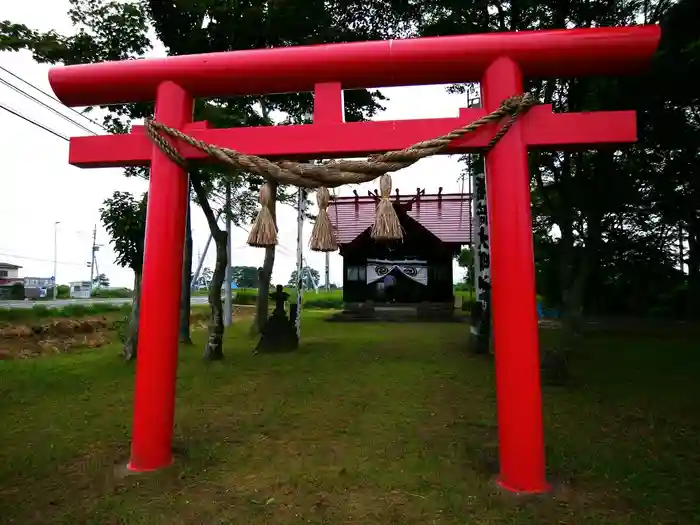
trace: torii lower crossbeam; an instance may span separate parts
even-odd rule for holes
[[[481,108],[461,108],[457,118],[445,118],[345,123],[342,112],[342,90],[339,83],[316,85],[314,123],[307,125],[281,126],[267,126],[248,128],[210,129],[206,122],[196,122],[183,126],[182,130],[198,140],[250,154],[271,158],[326,158],[355,157],[401,149],[413,144],[446,134],[486,115],[488,111]],[[522,118],[520,126],[524,142],[528,147],[555,150],[596,146],[604,144],[629,143],[636,141],[636,116],[634,111],[553,114],[551,105],[539,105],[532,108]],[[71,164],[85,168],[149,165],[152,153],[152,144],[146,135],[142,126],[135,126],[130,134],[71,138],[69,160]],[[498,129],[495,123],[481,128],[476,132],[451,143],[446,152],[454,154],[480,151],[487,145]],[[181,152],[188,160],[206,160],[206,154],[190,146],[181,145]]]

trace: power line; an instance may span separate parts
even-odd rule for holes
[[[12,89],[27,98],[39,104],[53,113],[89,133],[94,135],[98,134],[87,127],[77,122],[68,116],[62,113],[55,108],[49,105],[23,90],[1,78],[0,79],[0,83]]]
[[[43,90],[32,83],[26,80],[4,67],[0,65],[0,69],[8,74],[42,94],[53,100],[58,102],[63,105],[60,100],[53,95]],[[88,117],[81,112],[67,106],[63,106],[70,111],[78,115],[97,126],[106,131],[108,131],[103,125]]]
[[[8,257],[22,260],[26,260],[40,262],[48,262],[52,263],[55,262],[51,259],[38,258],[25,256],[15,255],[17,254],[6,253],[0,252],[0,256]],[[84,266],[86,263],[69,262],[65,261],[55,261],[59,264],[65,265]]]
[[[69,138],[50,128],[41,124],[26,116],[0,103],[0,108],[40,128],[52,134],[57,137],[69,142]]]
[[[276,244],[276,249],[278,249],[282,255],[291,256],[293,255],[293,252],[288,248],[280,244]],[[249,234],[249,231],[242,226],[238,225],[235,226],[240,229],[246,233],[247,234]]]

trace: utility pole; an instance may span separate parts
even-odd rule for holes
[[[96,226],[95,224],[93,231],[91,251],[90,274],[90,288],[92,291],[93,284],[95,264],[96,240]]]
[[[298,188],[297,205],[298,209],[297,226],[297,281],[296,285],[297,289],[297,298],[296,302],[297,306],[296,329],[297,337],[300,337],[300,323],[302,302],[303,286],[303,230],[304,214],[305,194],[303,188]]]
[[[325,288],[326,292],[330,292],[329,271],[329,259],[330,253],[326,251],[325,256]]]
[[[681,274],[683,275],[685,274],[684,265],[684,245],[683,247],[684,238],[682,224],[679,220],[678,226],[679,248],[679,262]]]
[[[206,242],[203,253],[200,253],[199,257],[199,261],[195,272],[190,285],[193,290],[197,282],[203,266],[204,260],[208,251],[211,242],[213,237],[211,233],[210,233]],[[216,217],[217,223],[224,210],[220,210]]]
[[[226,289],[224,311],[224,325],[229,327],[232,323],[232,275],[231,266],[232,250],[231,227],[231,183],[227,181],[226,186],[226,221],[227,243],[227,263],[225,277]]]
[[[57,238],[57,227],[60,221],[56,221],[54,224],[54,258],[53,262],[54,266],[53,271],[53,300],[55,301],[57,298]]]

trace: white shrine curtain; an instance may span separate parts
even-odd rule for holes
[[[409,278],[423,285],[428,285],[427,261],[406,260],[398,261],[382,260],[368,259],[367,263],[366,282],[370,284],[383,278],[396,268]]]

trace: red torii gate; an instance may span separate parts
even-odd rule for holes
[[[399,149],[446,133],[495,110],[505,98],[523,93],[523,75],[538,78],[639,73],[647,67],[661,37],[658,26],[517,32],[324,45],[218,53],[51,68],[49,80],[57,97],[69,107],[155,100],[155,120],[206,142],[269,158],[314,158],[351,157]],[[538,105],[521,118],[486,157],[500,453],[500,485],[517,493],[546,491],[539,354],[527,148],[561,148],[635,142],[636,118],[634,111],[554,114],[550,105]],[[187,174],[153,145],[139,126],[131,134],[71,138],[69,163],[82,167],[151,166],[144,261],[130,469],[146,472],[166,466],[172,461],[171,451],[178,341],[179,304],[188,181]],[[342,89],[467,82],[481,81],[483,109],[461,109],[457,118],[351,123],[343,122]],[[194,97],[229,96],[314,91],[314,124],[299,126],[209,129],[205,122],[192,122]],[[486,146],[498,128],[494,123],[452,143],[447,153],[475,152]],[[204,153],[182,144],[181,151],[186,159],[204,159]]]

